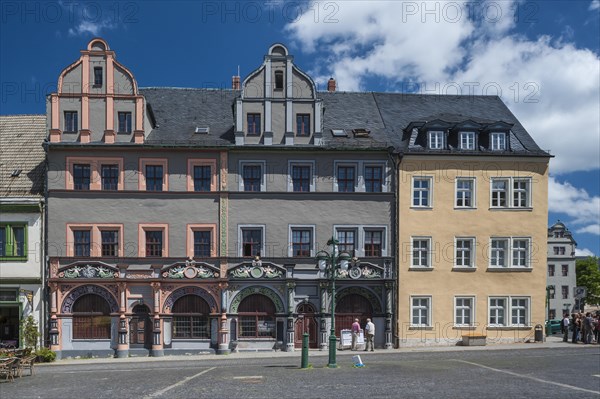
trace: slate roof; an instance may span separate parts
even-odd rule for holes
[[[427,122],[438,119],[451,123],[471,121],[483,124],[491,124],[499,121],[512,125],[510,139],[510,154],[545,156],[550,154],[540,149],[529,134],[498,96],[452,96],[394,93],[350,92],[319,92],[317,97],[323,100],[323,149],[385,149],[392,146],[400,153],[440,153],[439,150],[429,150],[411,141],[405,130],[412,122]],[[156,125],[145,142],[151,145],[169,145],[235,147],[234,126],[234,105],[240,91],[220,89],[146,88],[139,90],[145,97],[155,119]],[[351,129],[363,129],[370,130],[369,136],[360,138],[354,136]],[[334,137],[331,129],[345,129],[349,137]],[[194,134],[195,127],[209,127],[209,134]],[[270,148],[290,147],[274,145]],[[304,147],[295,144],[293,148]]]
[[[45,178],[45,152],[42,145],[47,135],[46,126],[46,115],[11,115],[7,116],[0,116],[0,197],[43,197]]]

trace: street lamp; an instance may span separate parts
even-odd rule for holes
[[[327,273],[331,281],[331,327],[329,341],[329,356],[328,367],[333,368],[337,368],[336,359],[336,345],[337,341],[335,333],[335,285],[336,271],[338,268],[345,271],[348,270],[348,264],[351,257],[349,254],[345,253],[338,254],[338,249],[339,241],[332,237],[326,244],[331,247],[331,254],[323,250],[318,252],[316,255],[316,259],[318,263],[319,270],[322,272]]]
[[[555,293],[555,287],[552,285],[550,285],[546,287],[547,295],[547,313],[546,332],[546,336],[550,335],[551,326],[550,325],[550,318],[551,320],[550,313],[550,299],[554,297]]]

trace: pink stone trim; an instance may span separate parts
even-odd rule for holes
[[[74,190],[73,171],[73,165],[78,163],[90,165],[90,191],[102,190],[101,179],[101,166],[109,164],[117,164],[119,168],[119,178],[117,188],[118,191],[124,190],[124,163],[123,158],[93,157],[66,157],[65,189],[70,190]]]
[[[168,237],[168,227],[169,227],[168,223],[148,223],[144,224],[138,224],[138,257],[146,257],[145,250],[146,241],[145,240],[145,231],[163,231],[163,252],[162,257],[168,257],[169,242]]]
[[[217,224],[187,224],[186,254],[188,258],[194,258],[194,237],[193,235],[194,231],[211,231],[211,246],[210,257],[217,257],[216,251],[217,245],[216,238]]]
[[[138,189],[145,192],[146,188],[145,165],[163,165],[163,191],[168,191],[168,180],[169,176],[168,169],[168,160],[165,158],[139,158],[139,172]]]
[[[194,175],[193,171],[195,166],[199,166],[208,165],[211,167],[211,182],[210,191],[217,191],[217,178],[216,159],[206,159],[188,158],[187,173],[187,190],[194,192],[194,181],[193,177]]]

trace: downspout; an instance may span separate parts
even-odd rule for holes
[[[395,316],[392,328],[392,335],[394,339],[394,347],[398,348],[398,323],[399,317],[398,313],[399,305],[399,294],[398,290],[399,286],[399,268],[400,253],[399,251],[400,245],[398,241],[399,223],[398,213],[399,211],[398,197],[399,199],[398,190],[400,189],[398,177],[398,169],[401,158],[400,154],[395,152],[395,148],[391,146],[388,149],[388,157],[393,166],[392,181],[393,198],[392,215],[393,227],[391,236],[393,245],[393,251],[392,255],[395,260],[395,266],[393,270],[394,281],[393,286],[394,298],[392,311],[394,312]]]
[[[42,317],[40,321],[42,325],[42,333],[44,348],[46,343],[49,343],[49,333],[48,328],[50,295],[47,282],[49,262],[47,258],[48,242],[48,214],[47,210],[48,204],[48,172],[49,168],[48,153],[48,143],[46,139],[43,144],[46,156],[45,155],[44,192],[44,197],[40,206],[40,210],[42,213],[42,227],[41,232],[43,245],[42,246],[41,262],[42,272],[42,291],[40,296],[44,298],[42,302]]]

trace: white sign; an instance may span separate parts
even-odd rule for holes
[[[578,287],[574,287],[574,297],[577,299],[581,299],[585,297],[586,297],[586,287],[580,286]]]

